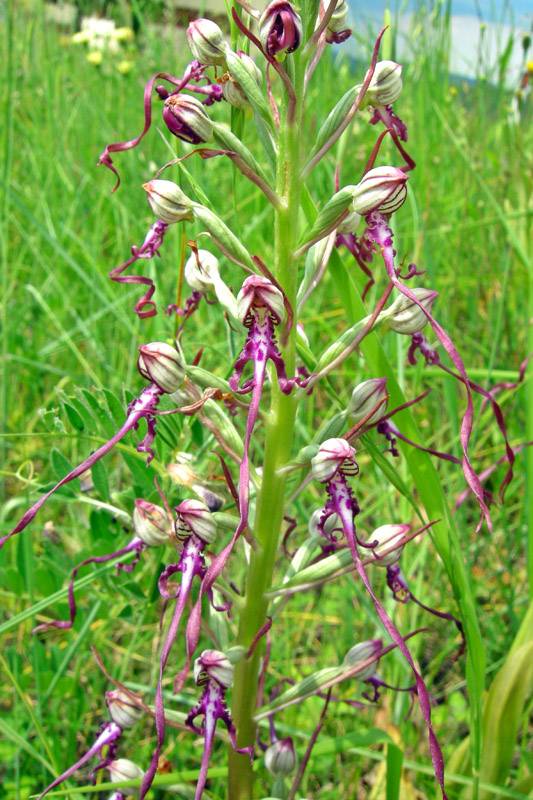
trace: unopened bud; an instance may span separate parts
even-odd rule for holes
[[[185,280],[191,289],[202,293],[206,293],[214,290],[214,279],[219,273],[219,262],[215,255],[206,250],[199,249],[190,256],[185,265],[184,272],[184,276]]]
[[[338,0],[334,11],[327,26],[327,30],[337,34],[345,28],[349,8],[346,0]]]
[[[299,47],[302,39],[302,24],[301,19],[291,4],[285,0],[274,0],[267,7],[259,19],[259,38],[267,54],[271,56],[278,54],[291,53]]]
[[[225,60],[225,56],[229,49],[229,46],[224,38],[223,32],[217,24],[207,19],[202,18],[191,21],[187,29],[186,34],[189,47],[194,57],[199,63],[210,66],[224,64]]]
[[[223,96],[228,103],[236,108],[243,110],[247,110],[251,105],[247,96],[238,82],[228,73],[229,79],[223,84],[222,88]],[[250,56],[239,50],[236,54],[240,59],[247,70],[251,75],[258,87],[262,86],[263,76],[261,71]]]
[[[113,761],[107,766],[111,778],[111,782],[122,782],[130,780],[140,779],[144,777],[144,770],[132,761],[128,759],[121,758]]]
[[[402,66],[392,61],[382,61],[377,63],[365,96],[365,102],[374,106],[386,106],[390,105],[396,101],[400,95],[402,90]]]
[[[216,538],[216,522],[208,507],[200,501],[195,499],[186,499],[176,507],[177,517],[175,524],[175,530],[177,538],[181,540],[188,538],[191,534],[195,535],[207,544],[211,544]]]
[[[394,331],[398,333],[410,335],[420,332],[425,326],[428,320],[426,315],[421,307],[412,300],[401,293],[386,311],[387,320],[389,327]],[[427,289],[419,287],[411,290],[421,305],[431,314],[434,303],[438,295],[437,291]]]
[[[214,650],[205,650],[195,662],[194,667],[194,680],[198,686],[205,684],[211,679],[215,681],[223,688],[228,688],[232,685],[234,668],[232,664],[228,659],[223,652]]]
[[[116,689],[111,691],[106,692],[106,701],[111,718],[120,728],[125,729],[133,727],[141,718],[143,714],[142,709],[135,705],[127,694],[121,690]]]
[[[308,531],[311,538],[316,538],[321,535],[318,529],[319,522],[324,513],[324,508],[314,510],[310,518],[308,524]],[[342,522],[338,514],[334,513],[327,518],[324,524],[324,531],[328,536],[334,529],[338,529],[342,530]]]
[[[252,275],[245,280],[237,297],[237,308],[238,318],[244,323],[247,319],[252,308],[258,308],[265,307],[274,317],[279,324],[285,316],[285,310],[283,296],[279,289],[270,281],[265,277],[256,275]]]
[[[406,183],[409,177],[398,168],[387,166],[371,169],[353,189],[353,210],[364,216],[374,211],[388,214],[399,209],[405,200],[406,194]]]
[[[275,779],[283,779],[292,773],[296,768],[298,761],[294,748],[292,737],[287,737],[274,742],[266,751],[264,757],[266,768]]]
[[[357,229],[360,223],[361,219],[361,215],[355,211],[351,211],[342,221],[337,228],[337,232],[341,234],[347,234],[354,233]]]
[[[356,424],[364,418],[378,403],[381,400],[387,396],[386,385],[386,378],[375,378],[363,382],[355,387],[347,407],[346,411],[350,418],[351,422]],[[376,422],[385,414],[387,403],[385,400],[376,411],[366,422],[367,426]]]
[[[140,354],[138,358],[137,366],[140,373],[144,378],[153,383],[163,392],[171,394],[179,389],[185,378],[185,372],[175,348],[163,342],[153,342],[139,347]]]
[[[160,179],[156,179],[143,184],[150,207],[157,218],[163,222],[170,224],[185,220],[193,220],[192,206],[192,202],[182,191],[178,185],[171,181]]]
[[[385,555],[382,554],[394,547],[405,538],[411,527],[406,524],[387,524],[376,528],[368,539],[368,544],[372,545],[377,542],[377,545],[372,547],[372,551],[376,557],[375,565],[387,567],[395,563],[399,560],[403,550],[404,546],[403,544]]]
[[[341,468],[346,474],[356,474],[357,470],[357,465],[355,459],[355,450],[345,439],[339,438],[333,438],[327,440],[321,444],[318,453],[311,461],[313,477],[322,483],[329,482]]]
[[[182,140],[195,144],[206,142],[212,139],[213,133],[213,125],[209,116],[205,111],[204,106],[197,98],[191,95],[178,94],[171,95],[165,100],[163,110],[163,118],[170,132]]]
[[[350,669],[354,668],[375,656],[383,649],[383,644],[381,640],[377,639],[371,639],[358,644],[353,647],[347,652],[343,661],[343,666]],[[363,681],[367,680],[373,676],[377,670],[379,662],[378,658],[354,676],[359,680]]]
[[[165,509],[157,505],[139,498],[135,499],[135,507],[133,513],[133,526],[136,534],[147,546],[160,546],[168,543],[171,527],[171,521]]]

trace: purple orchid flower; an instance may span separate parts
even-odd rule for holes
[[[95,742],[79,760],[56,779],[39,795],[38,800],[50,791],[72,776],[78,769],[90,760],[93,756],[98,755],[99,761],[97,765],[90,773],[90,781],[95,784],[95,772],[107,767],[114,761],[119,741],[124,729],[132,728],[139,720],[143,713],[141,709],[133,704],[130,697],[120,690],[106,691],[106,702],[112,721],[104,723],[99,730]],[[108,748],[106,755],[102,753],[104,747]]]
[[[160,98],[166,101],[169,97],[173,97],[184,90],[191,91],[205,96],[204,104],[209,105],[222,99],[222,87],[212,83],[205,73],[205,67],[195,60],[188,65],[182,78],[178,78],[166,73],[159,73],[152,77],[145,86],[143,103],[145,123],[142,132],[136,138],[123,142],[107,144],[99,158],[98,165],[105,165],[117,176],[117,182],[112,192],[116,191],[120,184],[120,178],[117,171],[112,162],[111,154],[128,150],[137,146],[150,128],[152,119],[152,111],[151,102],[155,81],[159,79],[163,79],[175,86],[176,90],[169,94],[165,87],[159,85],[155,88]],[[208,81],[208,86],[198,86],[197,82],[203,79]]]
[[[168,628],[161,651],[159,677],[155,698],[155,716],[157,736],[157,745],[150,764],[144,776],[140,792],[140,800],[143,800],[151,785],[157,769],[159,756],[165,737],[166,728],[162,690],[163,673],[178,630],[181,619],[195,576],[203,579],[207,570],[203,554],[206,546],[214,541],[216,534],[216,524],[211,513],[206,505],[196,499],[186,499],[176,509],[175,535],[178,540],[184,543],[178,563],[167,567],[159,577],[159,591],[166,600],[177,599],[172,619]],[[168,587],[169,578],[177,572],[181,572],[182,576],[181,583],[176,594],[171,594]],[[228,606],[222,606],[216,610],[228,610]],[[208,594],[212,602],[212,593]]]
[[[24,530],[34,518],[41,507],[60,487],[67,484],[89,469],[104,456],[131,430],[137,430],[140,420],[144,418],[147,423],[147,432],[137,448],[138,452],[147,453],[147,465],[153,459],[154,453],[151,446],[155,438],[155,431],[157,408],[161,394],[177,391],[183,382],[185,374],[176,350],[166,343],[154,342],[139,347],[140,353],[138,364],[139,373],[151,383],[148,387],[143,389],[138,399],[132,401],[128,407],[126,420],[114,436],[70,472],[50,490],[45,494],[26,512],[12,531],[0,540],[0,549],[14,535]],[[135,548],[132,540],[126,552]],[[115,555],[122,555],[121,551]]]
[[[400,141],[407,142],[408,136],[407,126],[395,112],[391,105],[374,107],[373,115],[369,121],[370,124],[375,125],[381,122],[385,125],[385,127],[394,131]]]
[[[228,711],[225,699],[225,692],[233,683],[233,666],[221,651],[207,650],[195,661],[194,672],[195,681],[198,686],[204,686],[204,691],[199,703],[189,712],[186,718],[186,724],[199,734],[204,736],[204,746],[200,771],[195,794],[195,800],[200,800],[205,786],[217,720],[222,720],[228,732],[233,749],[237,753],[248,755],[253,764],[253,745],[242,748],[237,748],[235,727]],[[195,719],[200,715],[204,717],[204,722],[201,729],[194,724]]]
[[[396,288],[417,307],[429,322],[438,339],[448,354],[458,371],[467,391],[467,407],[461,423],[460,439],[463,452],[462,465],[464,475],[479,504],[481,511],[481,517],[477,530],[481,527],[482,523],[485,519],[490,532],[492,532],[492,523],[490,513],[484,500],[483,488],[477,474],[473,468],[468,457],[468,446],[473,426],[473,404],[470,383],[461,357],[449,336],[437,322],[432,315],[430,310],[416,295],[413,291],[405,286],[400,279],[394,263],[395,251],[393,247],[393,235],[388,223],[387,217],[378,211],[374,211],[367,215],[367,239],[377,245],[382,255],[388,276]]]
[[[299,47],[302,39],[302,24],[301,19],[291,4],[285,0],[273,0],[267,7],[259,19],[259,39],[264,49],[269,56],[274,56],[279,53],[292,53]]]
[[[444,787],[444,763],[441,749],[433,729],[431,718],[431,699],[424,681],[416,668],[406,642],[375,595],[357,548],[357,539],[354,520],[358,507],[347,481],[347,476],[357,474],[358,468],[355,459],[355,450],[343,439],[330,439],[322,444],[317,455],[311,460],[313,477],[326,485],[328,497],[319,526],[319,530],[331,515],[338,514],[356,569],[372,600],[379,618],[392,639],[404,656],[412,670],[416,681],[416,688],[423,716],[428,729],[430,750],[434,771],[442,791],[443,800],[448,800]]]
[[[236,542],[247,526],[249,507],[249,445],[259,410],[266,373],[267,362],[271,360],[275,368],[280,389],[285,394],[289,394],[295,385],[305,388],[309,379],[287,378],[285,365],[276,343],[275,328],[285,317],[285,302],[281,291],[267,278],[253,274],[245,280],[237,298],[238,317],[249,330],[244,347],[234,366],[234,372],[229,381],[230,389],[237,394],[252,393],[247,419],[243,458],[240,465],[239,474],[238,500],[240,520],[232,539],[211,563],[203,579],[199,598],[190,615],[187,625],[187,657],[186,662],[177,680],[178,687],[183,685],[199,638],[201,613],[201,601],[204,594],[211,591],[212,586],[222,571]],[[252,378],[245,380],[240,389],[239,384],[245,367],[249,362],[253,362],[254,373]]]
[[[150,227],[143,243],[140,247],[132,246],[131,250],[132,256],[120,266],[113,269],[109,274],[109,278],[119,283],[130,284],[143,284],[149,287],[145,294],[136,302],[134,310],[140,319],[148,318],[156,315],[157,311],[155,304],[151,299],[155,291],[155,285],[152,279],[137,275],[121,275],[124,271],[139,259],[151,259],[155,256],[160,257],[159,247],[163,244],[164,236],[169,224],[159,220]]]
[[[133,561],[125,564],[120,561],[116,566],[116,577],[121,571],[133,572],[140,558],[142,552],[151,546],[160,546],[166,544],[169,540],[171,528],[171,521],[164,509],[139,498],[135,500],[135,508],[133,514],[133,524],[135,535],[125,547],[106,555],[90,557],[77,564],[72,571],[68,592],[69,621],[53,621],[37,626],[32,630],[32,634],[48,630],[52,628],[69,629],[73,626],[77,611],[74,593],[74,583],[80,568],[90,563],[100,564],[128,554],[133,551],[136,555]]]

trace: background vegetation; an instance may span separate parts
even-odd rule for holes
[[[0,463],[3,476],[1,526],[6,533],[37,493],[98,445],[142,383],[135,369],[137,344],[172,336],[175,322],[164,314],[139,322],[131,312],[140,291],[109,282],[107,272],[127,258],[131,245],[141,243],[152,220],[141,185],[183,145],[170,138],[158,120],[141,148],[115,159],[124,184],[112,198],[113,176],[94,165],[106,142],[131,138],[142,129],[142,87],[160,69],[181,74],[174,30],[141,25],[138,39],[96,65],[88,60],[89,47],[73,44],[68,33],[44,21],[44,6],[9,2],[0,20],[0,35],[7,45],[0,67],[2,94],[1,153],[2,362]],[[472,378],[487,387],[498,380],[516,380],[520,363],[533,348],[533,106],[525,101],[521,118],[509,116],[513,92],[504,88],[505,51],[494,84],[486,80],[470,85],[450,78],[447,71],[448,21],[445,8],[421,9],[398,111],[409,127],[409,150],[419,165],[409,183],[409,200],[396,221],[396,250],[428,271],[425,283],[441,292],[435,315],[455,339]],[[88,555],[108,552],[115,541],[125,540],[126,517],[111,517],[98,502],[128,508],[136,495],[154,500],[152,482],[129,437],[107,461],[95,487],[80,500],[73,492],[58,493],[31,527],[0,553],[0,671],[0,775],[3,798],[26,799],[78,757],[105,715],[103,697],[106,685],[89,652],[94,643],[116,678],[152,694],[158,668],[159,550],[145,554],[134,579],[124,574],[115,580],[110,569],[94,570],[78,593],[80,612],[72,633],[30,638],[33,625],[67,615],[65,592],[53,602],[46,599],[65,586],[73,565]],[[528,449],[518,455],[515,478],[504,508],[493,508],[494,534],[474,533],[478,510],[469,502],[456,512],[486,650],[489,684],[505,660],[528,608],[532,579],[533,512],[527,490],[533,479]],[[385,695],[377,712],[360,712],[340,703],[323,730],[302,789],[308,798],[394,798],[392,782],[382,783],[393,759],[364,738],[368,730],[383,726],[405,754],[401,798],[436,798],[419,717],[404,723],[408,700]],[[355,641],[376,635],[375,615],[351,578],[329,590],[298,595],[286,609],[273,677],[296,677],[340,660]],[[469,785],[468,765],[456,755],[468,732],[469,718],[462,663],[452,664],[454,642],[447,624],[433,626],[418,655],[439,705],[434,714],[445,754],[464,781],[449,784],[453,798]],[[271,231],[268,213],[255,187],[239,189],[229,168],[215,159],[206,164],[188,160],[192,190],[197,183],[226,222],[268,261]],[[435,388],[416,416],[429,445],[459,454],[458,433],[464,398],[456,383],[425,368],[405,366],[407,342],[388,336],[382,343],[410,392]],[[332,194],[334,167],[340,162],[341,183],[356,183],[376,133],[360,118],[313,175],[311,190],[318,203]],[[331,51],[319,66],[308,123],[311,136],[337,97],[363,77],[366,66],[353,64]],[[453,612],[454,599],[428,539],[404,567],[415,591],[429,605]],[[359,487],[363,528],[380,524],[380,513],[410,523],[413,512],[404,496],[380,485],[379,472],[370,465]],[[345,311],[331,278],[309,303],[306,329],[313,347],[323,347],[346,327]],[[515,793],[498,790],[489,796],[524,797],[531,791],[530,706],[520,707],[508,783]],[[159,425],[158,458],[165,465],[192,442],[206,453],[212,446],[198,424],[173,417]],[[177,297],[182,234],[176,225],[167,237],[164,259],[143,265],[156,281],[159,305]],[[502,395],[512,445],[533,439],[533,393],[528,375],[521,387]],[[238,353],[239,337],[222,338],[205,307],[188,333],[188,360],[202,345],[211,368],[229,350]],[[503,453],[501,439],[486,410],[479,418],[471,449],[480,470],[494,463]],[[178,731],[164,750],[174,772],[195,770],[201,757],[198,738]],[[283,730],[294,736],[301,754],[321,707],[310,700],[307,730],[297,710],[285,713]],[[356,355],[332,378],[342,404],[357,381],[370,377]],[[142,737],[128,738],[121,754],[145,765],[153,748],[153,729],[146,724]],[[438,465],[450,502],[465,488],[461,471]],[[410,676],[399,659],[390,658],[382,673],[385,680],[405,685]],[[394,611],[405,630],[425,622],[414,607]],[[317,396],[306,421],[316,428],[331,403]],[[168,702],[180,711],[197,700],[192,689]],[[168,479],[165,484],[173,504],[186,497],[186,490]],[[365,282],[346,253],[342,256],[361,290]],[[224,797],[223,779],[211,783],[212,797]],[[370,51],[376,31],[358,35]],[[89,394],[97,400],[92,417],[85,411]],[[347,686],[341,696],[354,699],[361,689]],[[394,56],[393,34],[382,54]],[[385,143],[381,163],[395,158]],[[382,274],[375,288],[376,298],[385,283]],[[407,480],[402,461],[394,467]],[[299,506],[303,521],[311,509]],[[235,287],[241,276],[230,269]]]

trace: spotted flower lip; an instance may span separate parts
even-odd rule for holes
[[[268,56],[274,56],[279,53],[292,53],[300,46],[302,38],[302,24],[301,19],[291,4],[285,0],[274,0],[267,7],[259,19],[259,38]]]

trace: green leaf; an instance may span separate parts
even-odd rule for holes
[[[94,485],[100,496],[104,502],[110,503],[110,490],[107,470],[102,460],[98,460],[91,468],[91,474]]]
[[[54,448],[51,453],[51,459],[52,467],[58,481],[62,480],[66,475],[72,471],[73,467],[63,454]],[[78,493],[80,490],[80,482],[77,478],[69,483],[69,487]]]
[[[84,420],[76,409],[71,404],[64,402],[63,405],[66,415],[71,425],[78,431],[83,431],[85,426]]]

